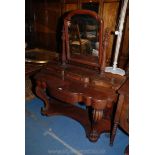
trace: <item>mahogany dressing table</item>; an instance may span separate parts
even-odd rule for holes
[[[104,34],[104,38],[102,41],[103,35],[103,22],[100,18],[95,12],[87,10],[76,10],[71,12],[65,17],[62,37],[63,43],[63,49],[61,57],[61,61],[53,61],[48,64],[34,77],[36,84],[35,91],[38,97],[44,101],[45,105],[42,109],[42,114],[49,116],[56,115],[64,115],[69,117],[79,122],[85,128],[86,134],[90,141],[96,142],[99,137],[101,133],[106,132],[111,133],[111,123],[113,112],[113,108],[117,100],[117,96],[118,96],[116,92],[126,80],[125,76],[116,75],[109,73],[104,72],[106,57],[106,49],[108,41],[108,36],[109,34],[108,29]],[[84,104],[86,108],[83,109],[76,105],[80,103]],[[86,32],[85,26],[91,28],[91,32]],[[75,32],[77,29],[77,33],[72,34],[72,30],[73,26]],[[77,19],[81,18],[81,20]]]

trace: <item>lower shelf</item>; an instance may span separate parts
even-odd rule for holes
[[[63,115],[73,119],[77,121],[84,127],[86,134],[86,135],[90,141],[94,142],[97,141],[100,136],[100,134],[104,132],[109,132],[110,134],[111,128],[111,121],[104,118],[97,122],[93,122],[92,117],[91,119],[91,114],[89,109],[90,107],[85,108],[87,109],[83,109],[75,105],[70,104],[62,102],[58,100],[54,99],[50,99],[50,103],[48,107],[49,108],[42,108],[42,114],[47,116],[58,115]]]

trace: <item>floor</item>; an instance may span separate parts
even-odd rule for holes
[[[40,99],[36,98],[33,99],[29,101],[26,101],[25,114],[26,114],[25,119],[25,154],[28,155],[94,155],[124,155],[124,150],[126,146],[129,142],[129,139],[127,135],[123,133],[120,129],[117,130],[117,134],[113,146],[109,146],[109,134],[102,134],[99,139],[96,143],[93,143],[88,140],[85,135],[85,132],[82,126],[77,122],[71,119],[64,116],[58,116],[48,117],[41,115],[40,110],[41,112],[41,107],[43,107],[43,103]]]

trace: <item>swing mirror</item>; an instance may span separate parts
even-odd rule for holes
[[[102,40],[103,34],[102,36],[103,23],[101,19],[99,17],[94,11],[86,10],[76,10],[71,12],[67,15],[67,16],[64,21],[64,26],[65,40],[66,50],[67,60],[84,64],[92,66],[99,67],[103,64],[103,59],[104,55],[103,54]]]

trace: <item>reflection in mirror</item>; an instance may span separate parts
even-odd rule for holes
[[[89,15],[83,15],[79,14],[73,16],[68,24],[69,41],[70,53],[72,55],[76,55],[93,56],[98,57],[99,53],[98,51],[99,49],[99,37],[98,32],[99,34],[99,28],[98,23],[96,19]]]

